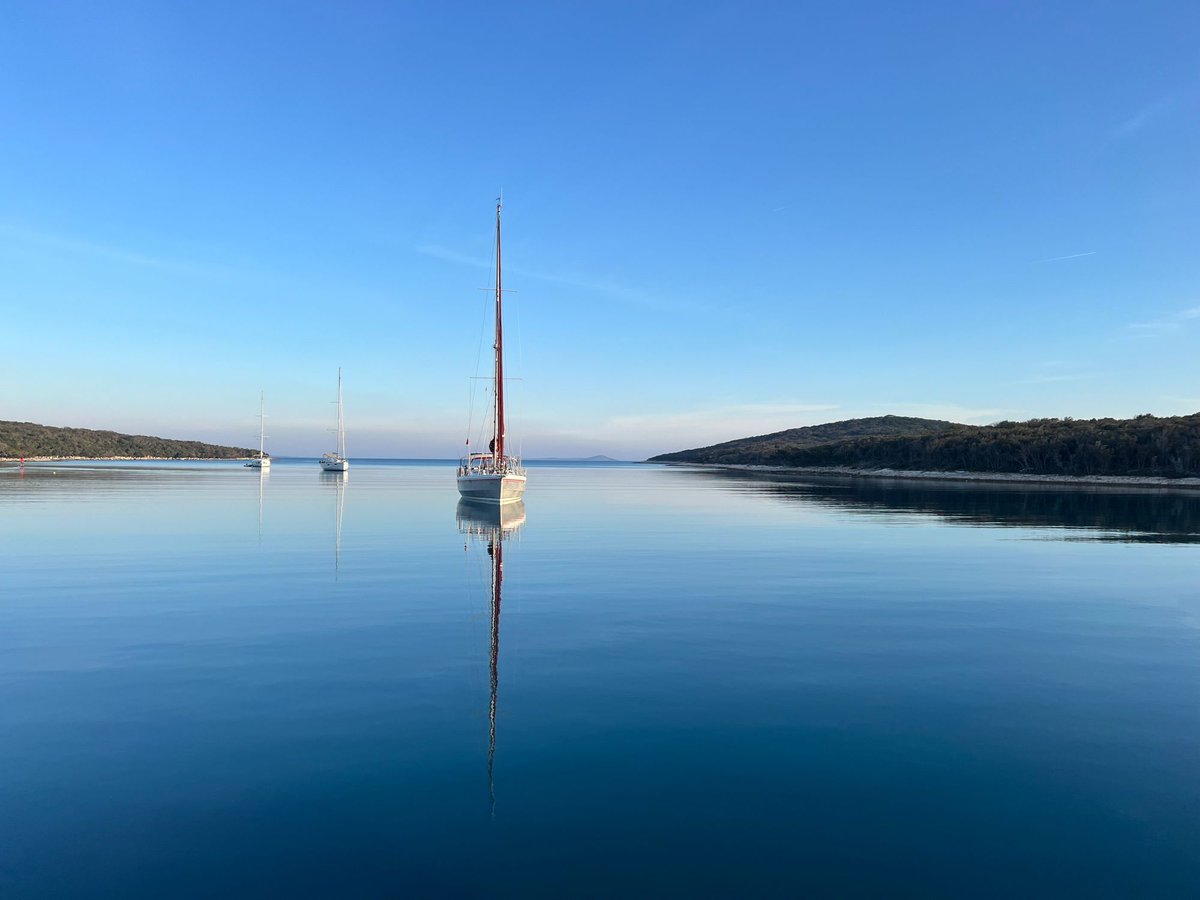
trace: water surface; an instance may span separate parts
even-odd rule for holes
[[[451,464],[355,463],[347,479],[320,473],[315,461],[277,462],[266,477],[232,463],[48,464],[0,473],[0,896],[402,895],[835,894],[1194,896],[1200,887],[1200,605],[1197,582],[1200,499],[1179,494],[793,480],[645,466],[533,466],[525,506],[505,520],[458,506]]]

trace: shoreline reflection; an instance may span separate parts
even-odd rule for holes
[[[695,474],[726,483],[741,483],[744,489],[787,502],[809,502],[823,507],[862,513],[914,513],[961,524],[1056,529],[1084,532],[1069,539],[1141,543],[1200,543],[1200,496],[1178,492],[1028,484],[1001,485],[939,481],[922,482],[848,477],[799,476],[777,473],[700,469]]]

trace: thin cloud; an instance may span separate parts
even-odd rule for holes
[[[483,269],[490,269],[492,264],[490,261],[471,256],[434,244],[423,244],[415,247],[416,253],[453,264]]]
[[[1200,397],[1169,397],[1165,400],[1176,408],[1185,410],[1182,414],[1190,414],[1195,411],[1200,411]]]
[[[1062,382],[1068,382],[1093,379],[1097,377],[1095,374],[1087,373],[1076,373],[1072,374],[1042,375],[1033,376],[1019,383],[1028,384],[1046,384]]]
[[[697,429],[711,430],[715,427],[723,432],[728,428],[757,427],[765,429],[755,432],[760,434],[789,429],[806,423],[797,422],[797,419],[808,417],[811,413],[835,410],[838,406],[829,404],[789,404],[753,404],[733,405],[663,414],[643,414],[618,416],[607,419],[606,426],[618,430],[638,431],[651,427],[667,431]],[[730,439],[746,435],[732,433]]]
[[[110,245],[77,238],[60,236],[7,224],[0,224],[0,236],[46,249],[63,251],[73,255],[84,255],[137,265],[143,267],[175,271],[190,268],[188,264],[177,260],[145,254]]]
[[[1113,130],[1112,137],[1117,138],[1126,138],[1131,137],[1139,133],[1171,109],[1175,101],[1174,95],[1167,95],[1156,100],[1139,109],[1135,114],[1118,124]]]
[[[609,446],[628,446],[630,452],[648,454],[704,446],[754,435],[766,434],[831,420],[834,416],[829,415],[837,406],[829,404],[765,403],[757,404],[729,405],[676,412],[618,415],[590,425],[577,433],[555,429],[559,437],[584,440]]]
[[[53,234],[8,223],[0,223],[0,238],[13,243],[20,243],[44,253],[73,257],[85,257],[130,265],[147,269],[184,275],[233,276],[245,277],[257,274],[224,266],[150,254],[128,248],[70,235]]]
[[[1098,251],[1088,251],[1079,253],[1071,254],[1049,258],[1039,261],[1042,263],[1046,263],[1067,260],[1076,259],[1090,256],[1097,255]]]
[[[610,298],[651,308],[668,309],[675,306],[638,290],[607,280],[533,270],[517,265],[507,264],[504,270],[518,276],[570,287],[605,296]],[[472,256],[435,244],[422,244],[415,247],[416,253],[454,264],[488,270],[492,269],[492,261]]]
[[[604,423],[605,428],[620,431],[666,434],[679,438],[689,434],[708,438],[708,444],[754,435],[768,434],[793,428],[839,420],[886,415],[912,416],[972,424],[990,422],[1013,412],[1005,409],[972,407],[950,404],[899,402],[878,402],[865,407],[844,407],[834,404],[758,404],[736,405],[664,414],[643,414],[613,417]]]
[[[589,455],[602,452],[625,459],[643,459],[656,454],[711,445],[742,438],[835,421],[889,414],[914,416],[980,425],[1020,417],[1014,410],[971,407],[952,404],[906,403],[880,403],[864,407],[843,407],[835,404],[799,403],[763,403],[720,406],[670,413],[651,413],[612,416],[575,428],[564,427],[561,421],[528,420],[522,430],[526,447],[558,448],[545,455]]]
[[[1196,306],[1149,321],[1130,324],[1129,329],[1146,335],[1173,333],[1179,331],[1189,322],[1196,319],[1200,319],[1200,306]]]
[[[1075,365],[1062,360],[1050,360],[1036,364],[1028,377],[1012,383],[1019,384],[1047,384],[1094,379],[1099,376],[1093,373],[1070,371]]]

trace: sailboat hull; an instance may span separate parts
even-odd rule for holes
[[[348,471],[348,460],[344,459],[327,459],[323,458],[319,460],[322,470],[326,472],[338,472],[343,473]]]
[[[464,474],[457,477],[458,489],[462,499],[482,503],[505,504],[518,502],[522,500],[526,484],[525,475],[499,474]]]

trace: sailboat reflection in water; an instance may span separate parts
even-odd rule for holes
[[[349,476],[348,471],[326,469],[321,472],[320,478],[322,485],[331,488],[335,493],[335,510],[334,547],[335,581],[340,571],[340,553],[342,537],[342,524],[346,486]]]
[[[490,687],[488,769],[489,796],[493,815],[495,811],[495,794],[494,767],[496,744],[496,723],[498,702],[501,595],[503,572],[503,543],[517,533],[525,521],[525,512],[523,500],[500,506],[459,500],[456,516],[459,532],[469,537],[468,548],[471,541],[486,545],[490,564],[490,630],[489,675]]]

